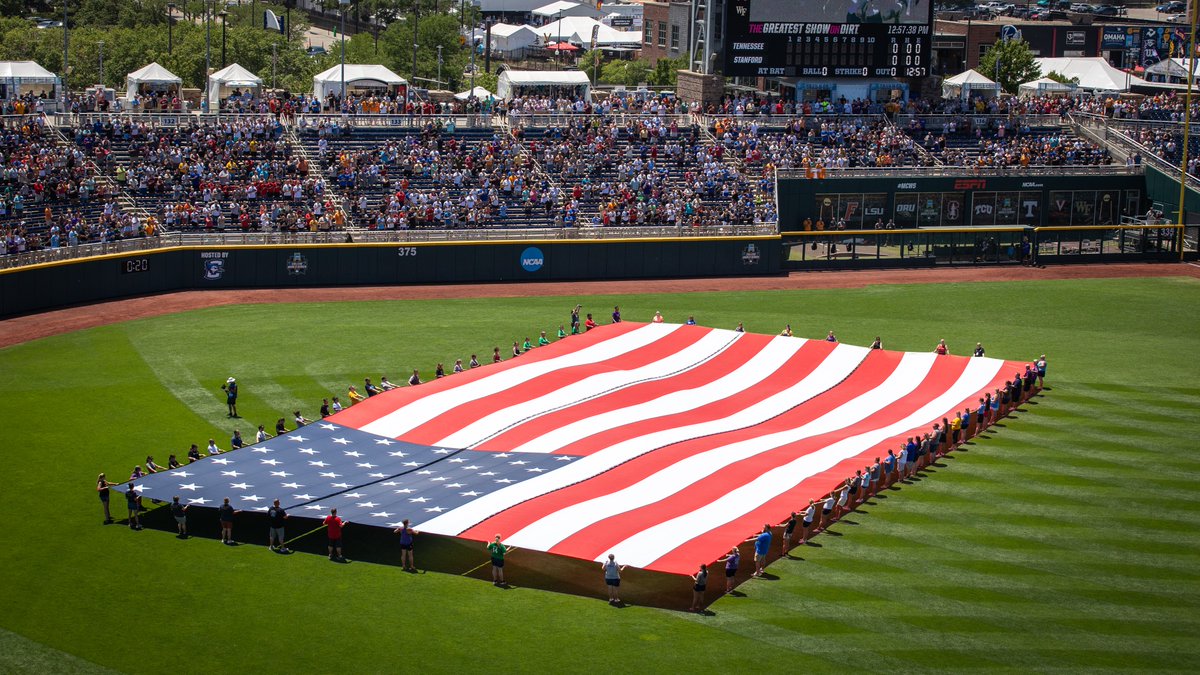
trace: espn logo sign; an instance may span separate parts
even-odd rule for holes
[[[956,179],[953,185],[953,190],[981,190],[986,188],[986,179]]]

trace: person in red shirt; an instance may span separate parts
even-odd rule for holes
[[[347,523],[337,516],[337,509],[335,507],[328,516],[322,521],[327,528],[329,560],[344,561],[342,554],[342,532],[343,526]]]
[[[588,313],[585,323],[585,331],[589,331],[597,326],[597,325],[592,316],[592,314]]]

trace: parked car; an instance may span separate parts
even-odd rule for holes
[[[1167,21],[1173,23],[1189,23],[1190,17],[1185,13],[1179,13],[1168,17]]]
[[[307,48],[307,52],[308,56],[313,57],[320,56],[326,54],[326,49],[322,46],[317,45],[313,45]]]
[[[1098,5],[1093,8],[1093,13],[1099,16],[1123,16],[1127,13],[1124,7],[1119,7],[1111,5]]]
[[[1166,14],[1170,14],[1182,12],[1186,10],[1186,6],[1185,3],[1177,0],[1173,0],[1173,1],[1161,4],[1155,7],[1156,12]]]

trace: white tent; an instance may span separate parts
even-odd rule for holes
[[[1190,63],[1190,59],[1179,57],[1173,57],[1159,62],[1145,68],[1146,79],[1156,82],[1178,83],[1186,84],[1189,70],[1194,78],[1197,73],[1197,68],[1200,68],[1200,61]]]
[[[943,98],[957,98],[970,99],[975,93],[996,95],[1000,89],[1000,85],[973,69],[943,80]]]
[[[242,93],[251,90],[260,90],[262,86],[262,79],[236,63],[213,73],[209,78],[208,96],[209,110],[214,111],[219,109],[220,101],[228,97],[235,89]]]
[[[586,48],[590,46],[593,28],[597,26],[597,46],[612,46],[621,45],[640,46],[642,41],[642,33],[638,31],[620,31],[589,17],[564,17],[563,19],[535,28],[538,35],[546,42],[567,42]]]
[[[399,93],[400,89],[407,86],[407,81],[386,67],[381,65],[345,64],[344,71],[346,92],[351,95],[358,93],[377,92]],[[338,64],[313,77],[314,87],[313,91],[316,98],[322,99],[331,94],[340,94],[342,84],[342,65]]]
[[[137,70],[127,74],[127,98],[133,100],[140,92],[153,91],[163,92],[180,87],[182,83],[182,79],[156,62],[153,62]]]
[[[490,48],[495,51],[510,53],[535,45],[538,40],[538,33],[529,26],[498,23],[493,25],[491,31],[491,43]]]
[[[1079,77],[1078,88],[1083,90],[1128,91],[1131,86],[1147,84],[1142,78],[1129,74],[1112,66],[1102,57],[1056,57],[1052,58],[1035,58],[1043,73],[1054,71],[1068,78]]]
[[[537,8],[532,11],[533,16],[549,19],[555,19],[571,17],[580,17],[601,18],[605,13],[597,10],[593,7],[568,0],[557,0],[557,1]]]
[[[1046,77],[1042,77],[1019,85],[1018,90],[1019,95],[1028,96],[1064,95],[1074,91],[1076,86],[1070,83],[1062,83]]]
[[[586,73],[579,71],[522,71],[506,69],[498,76],[497,89],[497,96],[502,99],[507,99],[528,94],[573,97],[577,95],[581,96],[586,100],[590,100],[590,81]]]
[[[483,87],[477,86],[472,89],[454,94],[455,99],[466,101],[473,96],[478,100],[485,100],[492,96],[492,92]]]
[[[58,98],[61,84],[58,76],[33,61],[0,61],[0,98],[9,99],[16,98],[29,92],[39,96],[44,91],[48,97]]]

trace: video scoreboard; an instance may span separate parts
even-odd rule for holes
[[[929,75],[932,49],[932,0],[730,0],[726,12],[724,75],[733,76],[859,78],[882,77],[923,77]]]

